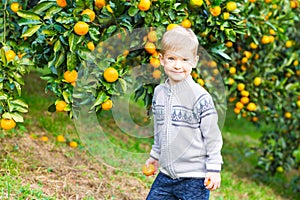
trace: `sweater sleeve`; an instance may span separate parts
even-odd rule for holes
[[[221,150],[223,143],[221,132],[218,125],[218,114],[216,110],[212,99],[210,95],[208,93],[200,97],[198,106],[199,110],[200,128],[206,149],[207,154],[207,158],[206,167],[208,172],[220,172],[221,170],[221,166],[223,162],[221,154]]]
[[[156,110],[155,108],[156,102],[155,102],[157,91],[157,87],[154,92],[153,98],[152,101],[152,111],[154,118],[153,116],[154,120],[154,142],[152,146],[152,148],[150,152],[150,157],[155,158],[153,159],[159,160],[160,152],[159,138],[157,128]]]

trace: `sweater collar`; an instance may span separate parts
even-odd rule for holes
[[[173,85],[170,85],[169,83],[169,79],[166,80],[164,84],[164,86],[171,90],[171,92],[176,92],[174,93],[180,92],[189,88],[191,88],[194,83],[195,83],[191,75],[190,74],[187,78],[182,81],[177,83]]]

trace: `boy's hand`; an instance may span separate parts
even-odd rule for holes
[[[207,189],[211,190],[215,190],[219,188],[220,188],[221,181],[221,177],[219,172],[208,172],[205,179],[204,184],[205,184]]]
[[[158,170],[159,164],[158,160],[154,159],[155,158],[150,157],[145,163],[147,167],[151,164],[155,165],[154,166],[154,170],[155,169],[153,176],[154,175],[156,174]]]

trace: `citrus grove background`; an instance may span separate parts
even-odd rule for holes
[[[143,99],[145,109],[149,109],[154,88],[164,76],[158,57],[159,39],[165,31],[177,25],[191,28],[196,33],[201,45],[211,56],[211,60],[201,64],[207,66],[206,71],[200,72],[199,68],[191,73],[195,81],[208,89],[218,79],[213,78],[220,73],[225,83],[228,109],[232,109],[238,119],[244,118],[259,127],[266,124],[274,128],[264,131],[259,143],[246,153],[258,154],[257,169],[271,176],[291,170],[300,170],[300,84],[299,45],[300,37],[299,0],[263,0],[225,1],[193,0],[189,1],[161,0],[122,0],[110,1],[106,0],[86,1],[59,0],[55,1],[17,1],[1,0],[0,37],[1,44],[0,71],[0,106],[1,132],[9,133],[21,127],[29,110],[28,103],[22,98],[24,83],[24,76],[34,70],[47,69],[41,78],[46,84],[45,90],[53,93],[56,98],[47,110],[51,112],[63,112],[71,118],[76,117],[76,108],[86,103],[83,99],[94,99],[92,108],[98,113],[109,112],[113,105],[112,97],[120,96],[126,92],[127,84],[133,80],[129,73],[133,61],[150,67],[144,68],[136,79],[140,83],[135,90],[135,100]],[[73,94],[74,88],[81,84],[79,70],[87,66],[93,52],[97,52],[101,56],[93,58],[95,67],[90,73],[95,74],[98,81],[95,91],[85,87],[85,92]],[[115,35],[120,43],[125,42],[127,37],[135,28],[147,28],[147,32],[137,38],[138,42],[129,44],[131,48],[116,49],[102,42]],[[68,141],[71,147],[78,147],[79,141]],[[299,190],[299,180],[292,186]],[[61,136],[57,140],[64,142],[67,140]],[[152,80],[150,85],[146,80]],[[247,134],[246,128],[243,134]]]

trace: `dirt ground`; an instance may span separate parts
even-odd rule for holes
[[[62,146],[49,142],[44,142],[32,138],[26,134],[23,136],[9,138],[5,137],[0,139],[0,153],[3,158],[7,156],[11,158],[17,162],[20,174],[19,177],[24,185],[30,184],[31,188],[36,189],[41,189],[46,196],[53,197],[57,199],[66,199],[70,200],[75,199],[105,199],[134,200],[145,199],[149,189],[145,186],[147,185],[139,179],[129,175],[119,174],[114,170],[104,165],[90,157],[87,152],[77,149],[73,149],[67,146]]]

